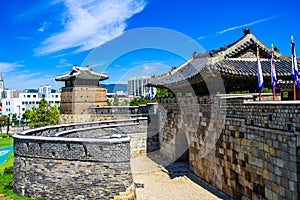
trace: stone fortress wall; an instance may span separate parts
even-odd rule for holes
[[[130,161],[130,157],[138,156],[146,153],[146,128],[147,122],[145,118],[135,118],[137,119],[117,120],[58,125],[29,130],[19,134],[14,135],[14,187],[13,192],[27,196],[51,199],[135,199],[135,190],[131,172]],[[131,135],[131,141],[135,140],[135,143],[143,144],[139,146],[136,145],[130,146],[130,136],[127,135]],[[129,134],[124,136],[124,131]]]
[[[299,199],[300,183],[300,160],[299,140],[300,120],[300,101],[283,102],[263,101],[262,102],[254,101],[252,96],[235,96],[225,95],[216,97],[174,98],[159,99],[159,104],[162,108],[159,114],[160,134],[159,139],[160,145],[160,151],[171,159],[175,160],[188,149],[190,170],[201,179],[218,189],[237,199]]]
[[[76,193],[78,198],[84,198],[83,194],[100,196],[109,199],[120,194],[129,196],[134,194],[129,159],[122,153],[127,152],[131,149],[131,157],[144,155],[148,152],[157,150],[174,161],[187,152],[190,169],[194,174],[214,187],[226,193],[236,199],[298,199],[300,188],[300,160],[299,140],[300,120],[300,101],[256,101],[252,95],[221,95],[216,96],[165,98],[160,99],[158,104],[149,105],[127,109],[123,108],[95,108],[91,116],[95,119],[115,119],[108,121],[79,123],[55,126],[38,129],[30,133],[24,132],[25,136],[15,136],[15,183],[20,182],[14,186],[17,193],[28,195],[32,195],[36,192],[43,191],[40,196],[45,198],[51,194],[68,189],[65,195],[74,193],[71,189],[81,185],[82,192]],[[123,133],[131,135],[131,147],[126,141],[105,143],[95,140],[96,136],[118,135]],[[70,177],[75,177],[76,184],[65,185],[64,179],[65,173]],[[84,186],[98,186],[94,191],[90,189],[83,191]],[[50,136],[45,140],[39,140],[39,136]],[[83,137],[93,138],[93,141],[84,141]],[[30,182],[35,183],[35,189],[30,188]],[[36,136],[36,142],[31,141],[31,136]],[[101,126],[101,129],[94,129],[93,126]],[[59,135],[64,137],[64,141],[59,140]],[[46,152],[41,158],[40,152]],[[135,118],[142,115],[145,118]],[[106,138],[107,142],[114,140]],[[50,171],[57,175],[50,175]],[[108,190],[98,188],[110,188]]]

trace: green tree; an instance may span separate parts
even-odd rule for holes
[[[2,126],[4,126],[5,125],[7,120],[7,116],[1,115],[0,118],[0,132],[2,132]]]
[[[25,118],[28,122],[28,118],[30,120],[29,123],[29,124],[31,128],[36,127],[40,127],[49,125],[53,125],[58,124],[59,120],[59,117],[60,113],[56,105],[53,106],[53,107],[43,98],[39,103],[39,104],[38,108],[34,107],[30,110],[26,110],[22,117],[23,121]]]
[[[130,101],[129,105],[132,106],[138,106],[142,104],[144,104],[144,103],[142,99],[143,98],[134,98],[134,99]]]
[[[17,120],[17,116],[14,112],[14,114],[12,114],[12,119],[13,121]]]
[[[113,105],[115,106],[119,106],[119,99],[117,95],[115,95],[114,98]]]
[[[157,88],[156,89],[156,97],[159,98],[168,97],[172,97],[175,95],[167,89]]]

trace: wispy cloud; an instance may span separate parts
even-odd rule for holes
[[[198,40],[204,39],[204,38],[208,36],[201,36],[197,38],[199,39]]]
[[[3,74],[4,84],[6,88],[19,90],[28,88],[32,88],[33,86],[37,87],[35,89],[41,85],[52,85],[53,88],[56,88],[56,84],[51,73],[47,74],[37,71],[33,71],[22,63],[22,61],[18,61],[20,62],[11,63],[7,62],[0,62],[0,70]]]
[[[60,59],[59,62],[59,64],[54,67],[59,68],[69,68],[73,65],[71,63],[67,63],[69,62],[65,59]]]
[[[20,67],[24,66],[23,65],[18,63],[14,63],[0,62],[0,71],[4,73],[13,71]]]
[[[33,88],[31,89],[36,89],[40,86],[43,85],[50,85],[54,88],[56,88],[56,84],[54,81],[53,76],[52,76],[48,74],[44,75],[44,74],[40,72],[36,72],[25,70],[14,70],[7,73],[3,73],[3,76],[5,87],[8,87],[10,89],[14,89],[19,90]]]
[[[272,20],[279,17],[280,16],[282,15],[276,15],[274,16],[270,16],[272,17],[265,18],[258,20],[248,23],[232,27],[225,29],[221,31],[217,32],[217,34],[221,34],[231,31],[242,28],[254,25],[260,23]]]
[[[63,31],[52,36],[43,41],[40,47],[36,49],[36,55],[46,55],[58,52],[62,50],[67,50],[71,48],[77,53],[94,48],[121,35],[124,31],[126,27],[126,20],[130,18],[135,14],[141,12],[144,8],[146,4],[145,0],[105,0],[101,1],[97,0],[59,0],[65,5],[67,12],[63,15],[67,17],[64,21],[64,29]]]
[[[196,39],[200,40],[205,39],[209,37],[214,36],[217,34],[222,34],[227,32],[237,30],[235,29],[240,29],[246,27],[247,27],[258,24],[264,22],[272,20],[281,16],[287,13],[283,13],[278,15],[277,15],[261,19],[253,21],[254,22],[247,23],[240,25],[231,27],[217,32],[213,34],[208,35],[200,36]]]
[[[47,22],[43,22],[42,24],[38,29],[39,32],[44,32],[51,23]]]
[[[149,76],[161,74],[166,72],[169,71],[170,67],[161,62],[156,62],[154,63],[148,63],[144,65],[141,65],[134,67],[131,68],[119,78],[120,79],[115,82],[122,83],[127,83],[127,80],[133,77],[137,77],[146,76],[151,77]]]
[[[31,37],[21,36],[15,36],[16,39],[23,40],[35,40]]]

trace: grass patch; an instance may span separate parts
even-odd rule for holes
[[[8,135],[6,134],[1,133],[0,136],[0,148],[8,146],[12,146],[13,144],[13,139],[11,134]]]
[[[13,180],[13,176],[12,172],[13,166],[14,155],[15,154],[11,153],[6,161],[1,165],[0,166],[0,199],[11,200],[32,200],[33,198],[26,197],[19,195],[13,193],[12,189],[13,185],[12,180]],[[13,140],[12,135],[0,134],[0,148],[7,146],[12,146],[13,144]]]
[[[13,166],[13,163],[14,155],[15,154],[11,153],[6,161],[7,162],[5,162],[1,165],[0,166],[0,176],[3,175],[5,169]]]
[[[6,170],[9,172],[1,174],[0,177],[0,193],[4,195],[3,199],[4,198],[6,200],[12,200],[10,199],[17,200],[27,200],[31,199],[32,200],[34,198],[25,197],[20,195],[14,194],[12,190],[13,185],[12,183],[13,175],[14,174],[10,173],[10,170]]]

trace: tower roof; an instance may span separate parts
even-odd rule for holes
[[[187,86],[185,85],[191,85],[202,93],[206,93],[205,82],[203,77],[210,76],[212,80],[215,73],[221,74],[227,92],[238,90],[255,90],[257,87],[257,60],[256,55],[257,47],[259,50],[260,58],[265,85],[267,88],[270,84],[270,79],[271,75],[270,68],[270,53],[273,51],[260,41],[249,31],[245,31],[245,35],[233,43],[222,47],[217,50],[213,50],[209,52],[199,53],[194,53],[190,59],[180,66],[162,75],[152,78],[149,85],[165,88],[182,88]],[[275,65],[278,82],[280,83],[279,88],[283,85],[290,85],[290,81],[291,61],[290,57],[283,56],[276,51],[274,51]]]
[[[94,72],[91,68],[87,66],[88,67],[79,67],[76,65],[74,65],[72,69],[71,69],[69,73],[59,76],[58,76],[54,79],[57,81],[64,81],[72,79],[90,79],[95,80],[95,79],[100,81],[108,79],[108,77],[106,74]]]

